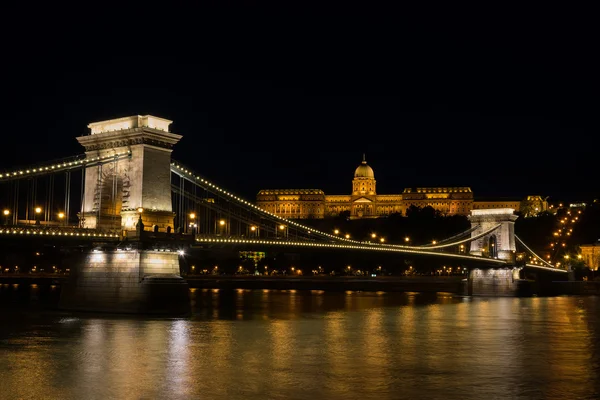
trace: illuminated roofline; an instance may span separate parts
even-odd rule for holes
[[[131,120],[134,118],[138,118],[138,120],[141,118],[151,118],[166,122],[170,125],[174,121],[152,115],[148,114],[145,115],[136,115],[128,116],[112,119],[100,121],[93,122],[88,124],[87,127],[90,128],[95,127],[99,125],[102,125],[113,122],[113,123]]]
[[[474,209],[470,212],[472,216],[487,215],[513,215],[515,210],[516,209],[510,208],[499,208],[495,209]]]

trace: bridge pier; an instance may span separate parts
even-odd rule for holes
[[[484,268],[486,269],[475,268],[470,270],[467,282],[467,294],[470,296],[516,296],[531,295],[531,286],[529,281],[521,278],[521,272],[522,268],[513,266],[498,268]]]
[[[66,310],[96,312],[148,314],[156,314],[173,316],[190,314],[189,288],[187,282],[180,276],[179,257],[177,251],[162,251],[134,249],[132,250],[92,250],[80,257],[76,265],[72,266],[70,279],[61,290],[59,308]]]

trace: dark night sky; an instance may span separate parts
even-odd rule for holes
[[[118,10],[62,10],[58,9],[14,10],[10,24],[1,28],[5,39],[2,90],[3,155],[0,170],[82,153],[75,137],[88,132],[87,123],[136,114],[150,114],[174,120],[171,130],[184,136],[172,156],[206,177],[251,201],[261,188],[319,188],[330,194],[349,194],[353,173],[365,153],[376,174],[378,193],[391,195],[411,186],[470,186],[477,197],[520,197],[530,194],[550,195],[550,200],[587,200],[600,195],[598,180],[598,74],[594,58],[597,48],[588,10],[504,8],[446,9],[429,4],[428,9],[335,7],[309,9],[226,3],[220,7],[206,5],[193,10]]]

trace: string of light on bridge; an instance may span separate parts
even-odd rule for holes
[[[281,217],[263,209],[250,202],[235,195],[205,179],[199,176],[193,172],[175,163],[171,163],[171,166],[176,169],[181,173],[187,174],[191,181],[197,181],[204,184],[233,199],[247,206],[252,208],[258,212],[265,214],[283,223],[294,226],[301,229],[305,229],[309,233],[313,233],[325,236],[335,240],[344,241],[352,243],[362,243],[362,242],[351,239],[341,237],[324,232],[315,229]]]
[[[10,228],[6,229],[0,229],[0,234],[9,235],[27,235],[50,236],[75,237],[97,237],[106,238],[120,238],[120,235],[111,233],[91,232],[78,232],[63,230],[53,230],[21,228],[21,229]]]
[[[66,162],[59,163],[47,166],[43,166],[35,168],[28,168],[17,171],[0,173],[0,179],[5,179],[19,176],[25,176],[31,174],[35,174],[49,172],[58,172],[62,170],[82,165],[99,162],[113,160],[117,157],[128,155],[132,152],[128,150],[124,152],[116,152],[106,156],[88,158]]]
[[[281,246],[319,247],[324,248],[349,249],[357,250],[380,251],[385,251],[416,254],[449,257],[462,259],[481,260],[502,265],[507,264],[506,260],[461,254],[446,253],[431,251],[426,251],[422,249],[416,249],[376,246],[371,246],[366,244],[360,245],[352,245],[325,243],[318,243],[291,241],[273,241],[265,240],[239,239],[203,238],[196,238],[196,242],[200,243],[219,244],[255,244]]]
[[[419,246],[404,246],[402,245],[388,244],[384,246],[388,246],[400,248],[415,249],[439,249],[457,246],[462,244],[476,240],[491,233],[502,226],[499,223],[498,225],[487,230],[482,232],[475,236],[453,242],[440,244],[430,244]],[[472,228],[467,231],[468,232],[474,230]]]
[[[474,240],[500,227],[499,225],[475,237],[468,238],[455,243],[447,243],[436,245],[411,246],[388,243],[374,243],[366,241],[359,241],[334,235],[324,232],[315,229],[284,218],[265,210],[250,202],[237,196],[201,177],[192,171],[174,162],[170,165],[179,172],[176,173],[187,174],[189,179],[193,182],[197,181],[208,186],[221,193],[259,212],[267,215],[283,223],[292,225],[299,228],[307,230],[310,233],[315,233],[335,240],[374,247],[407,249],[408,250],[421,250],[425,248],[432,249],[439,249],[454,246]]]
[[[525,265],[528,267],[532,268],[548,270],[549,271],[562,272],[566,273],[569,272],[565,269],[562,269],[558,267],[553,266],[550,264],[548,264],[552,266],[548,266],[537,264],[526,263]]]

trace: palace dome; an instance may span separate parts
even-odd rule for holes
[[[372,168],[368,165],[367,164],[366,160],[363,159],[362,163],[356,169],[354,175],[355,178],[369,178],[374,179],[374,172]]]

